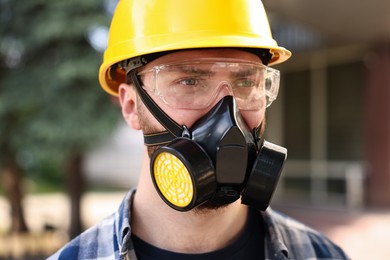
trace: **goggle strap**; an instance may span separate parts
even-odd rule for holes
[[[130,77],[136,88],[139,94],[141,99],[145,105],[154,117],[159,121],[162,126],[168,130],[169,134],[168,135],[166,131],[161,133],[161,137],[156,139],[160,139],[159,142],[162,140],[167,141],[173,140],[174,138],[182,136],[184,128],[179,125],[172,119],[162,110],[159,107],[145,90],[142,88],[140,80],[136,74],[136,70],[131,70],[129,73]],[[146,138],[150,142],[157,138],[153,137],[153,139]],[[149,143],[150,146],[154,143]]]

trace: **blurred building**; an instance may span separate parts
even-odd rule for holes
[[[343,1],[275,0],[263,0],[268,12],[274,36],[280,44],[293,51],[293,59],[278,67],[282,73],[282,84],[279,99],[270,108],[268,114],[268,138],[284,145],[289,149],[289,157],[277,195],[278,199],[296,200],[305,203],[356,208],[367,207],[390,207],[389,189],[390,185],[390,32],[390,2],[385,0],[359,1],[347,0]]]

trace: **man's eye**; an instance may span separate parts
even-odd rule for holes
[[[255,86],[255,82],[253,80],[247,79],[243,79],[241,80],[237,80],[236,82],[236,86],[239,87],[251,87]]]
[[[198,84],[198,79],[192,78],[185,78],[187,79],[183,79],[178,82],[182,85],[190,86],[193,86]]]

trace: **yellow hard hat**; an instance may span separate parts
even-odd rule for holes
[[[176,50],[198,48],[232,47],[262,49],[269,49],[272,55],[269,65],[283,62],[291,56],[291,52],[279,46],[272,36],[267,17],[261,0],[124,0],[120,0],[117,6],[111,23],[108,44],[99,73],[99,80],[104,90],[113,95],[117,95],[119,84],[125,82],[124,71],[110,69],[115,64],[126,59],[148,54]]]

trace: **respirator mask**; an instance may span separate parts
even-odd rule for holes
[[[171,207],[180,211],[188,211],[206,202],[215,205],[223,205],[231,203],[240,198],[242,203],[260,210],[265,210],[268,206],[277,184],[287,155],[286,149],[261,139],[259,128],[249,129],[239,110],[265,110],[277,96],[279,81],[279,72],[258,63],[236,60],[224,60],[207,59],[184,61],[179,63],[159,65],[149,70],[138,72],[134,69],[148,63],[141,56],[125,62],[121,67],[126,69],[143,102],[152,114],[167,130],[162,132],[144,136],[145,145],[160,145],[151,157],[150,171],[153,183],[161,198]],[[179,125],[160,109],[150,95],[154,95],[161,99],[169,106],[179,109],[201,109],[210,106],[217,96],[225,87],[232,93],[223,97],[203,116],[190,127]]]

